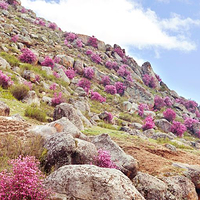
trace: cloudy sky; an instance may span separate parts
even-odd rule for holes
[[[21,0],[23,6],[32,9],[38,16],[54,22],[65,31],[86,34],[92,36],[92,35],[105,42],[112,45],[116,43],[126,49],[127,54],[133,57],[140,65],[146,61],[150,62],[154,70],[170,88],[178,92],[178,94],[196,101],[200,104],[200,64],[199,60],[200,54],[200,0],[62,0],[58,1],[28,0]]]

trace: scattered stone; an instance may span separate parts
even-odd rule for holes
[[[8,104],[3,103],[5,102],[0,101],[0,116],[9,116],[10,112],[10,108],[6,105]]]

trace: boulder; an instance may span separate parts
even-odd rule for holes
[[[90,108],[88,100],[88,98],[84,97],[80,97],[76,100],[73,100],[72,105],[73,103],[74,108],[79,110],[84,113],[90,113]]]
[[[67,117],[79,130],[83,130],[84,128],[83,123],[81,119],[77,113],[77,110],[73,108],[73,105],[66,103],[62,103],[58,105],[57,105],[54,110],[53,119],[55,120],[59,119],[63,117]]]
[[[174,136],[173,136],[170,134],[168,134],[160,132],[158,132],[154,133],[151,137],[151,138],[156,140],[161,139],[167,139],[172,140],[176,137]]]
[[[125,111],[129,112],[132,108],[132,104],[128,101],[124,101],[122,104],[122,110]]]
[[[92,200],[96,199],[101,200],[130,200],[134,199],[135,200],[145,200],[139,192],[135,188],[132,184],[130,180],[118,170],[114,169],[105,168],[101,168],[93,165],[68,165],[61,167],[55,171],[51,174],[45,179],[45,183],[46,187],[50,188],[57,193],[66,195],[66,199],[73,199]]]
[[[141,130],[143,125],[139,123],[130,123],[128,126],[133,129]]]
[[[126,154],[115,142],[111,140],[110,136],[107,134],[101,134],[101,135],[90,137],[91,142],[95,145],[97,149],[101,149],[110,152],[111,158],[114,163],[115,161],[115,163],[120,170],[131,179],[136,175],[138,167],[138,163],[136,159],[135,159],[131,156]]]
[[[144,111],[143,115],[144,117],[151,116],[153,118],[155,118],[156,115],[155,112],[151,111]]]
[[[192,131],[195,135],[199,136],[200,126],[200,122],[196,123],[194,123],[192,127]]]
[[[0,101],[0,116],[9,116],[10,113],[10,109],[4,102]]]
[[[74,58],[70,57],[71,56],[61,55],[57,55],[56,57],[60,58],[60,62],[59,63],[67,68],[73,68],[74,62]]]
[[[0,68],[4,69],[8,68],[6,69],[11,69],[11,67],[9,63],[4,59],[1,57],[0,58]]]
[[[35,91],[31,90],[32,91],[29,91],[27,95],[26,95],[22,101],[24,103],[26,103],[30,105],[32,104],[36,104],[36,105],[40,106],[40,100],[37,95]]]
[[[133,183],[136,188],[143,196],[146,200],[166,200],[165,195],[167,191],[167,185],[162,181],[148,174],[142,173],[143,172],[138,172],[138,173],[133,180]]]
[[[169,122],[165,119],[158,119],[160,120],[155,120],[154,122],[157,127],[165,132],[168,132],[166,133],[170,132],[171,128],[171,126],[170,122]]]
[[[150,138],[151,137],[155,134],[155,130],[153,129],[149,129],[144,131],[143,130],[143,134],[147,137]]]
[[[83,75],[84,71],[84,66],[83,61],[79,60],[76,60],[74,64],[74,69],[79,75]]]
[[[55,64],[54,70],[56,71],[60,79],[67,83],[69,85],[70,84],[70,80],[69,79],[65,73],[63,69],[59,64]]]

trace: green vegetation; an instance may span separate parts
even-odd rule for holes
[[[13,96],[18,100],[22,100],[28,93],[30,89],[29,88],[29,87],[23,84],[21,85],[16,85],[12,86],[10,90]]]
[[[11,66],[19,66],[20,62],[19,61],[16,57],[5,52],[0,52],[0,56],[4,58]]]

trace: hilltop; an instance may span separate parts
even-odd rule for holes
[[[46,176],[45,183],[47,188],[51,187],[55,194],[51,199],[150,199],[198,199],[200,166],[199,152],[200,146],[200,107],[195,101],[186,99],[169,88],[153,70],[150,62],[146,62],[140,67],[132,57],[126,55],[126,51],[116,44],[112,46],[101,41],[95,37],[76,33],[62,31],[55,23],[37,17],[34,12],[23,7],[19,0],[15,1],[0,1],[0,128],[0,170],[9,169],[7,161],[21,156],[35,156],[40,162],[40,168]],[[98,156],[104,164],[100,165],[94,161]]]

